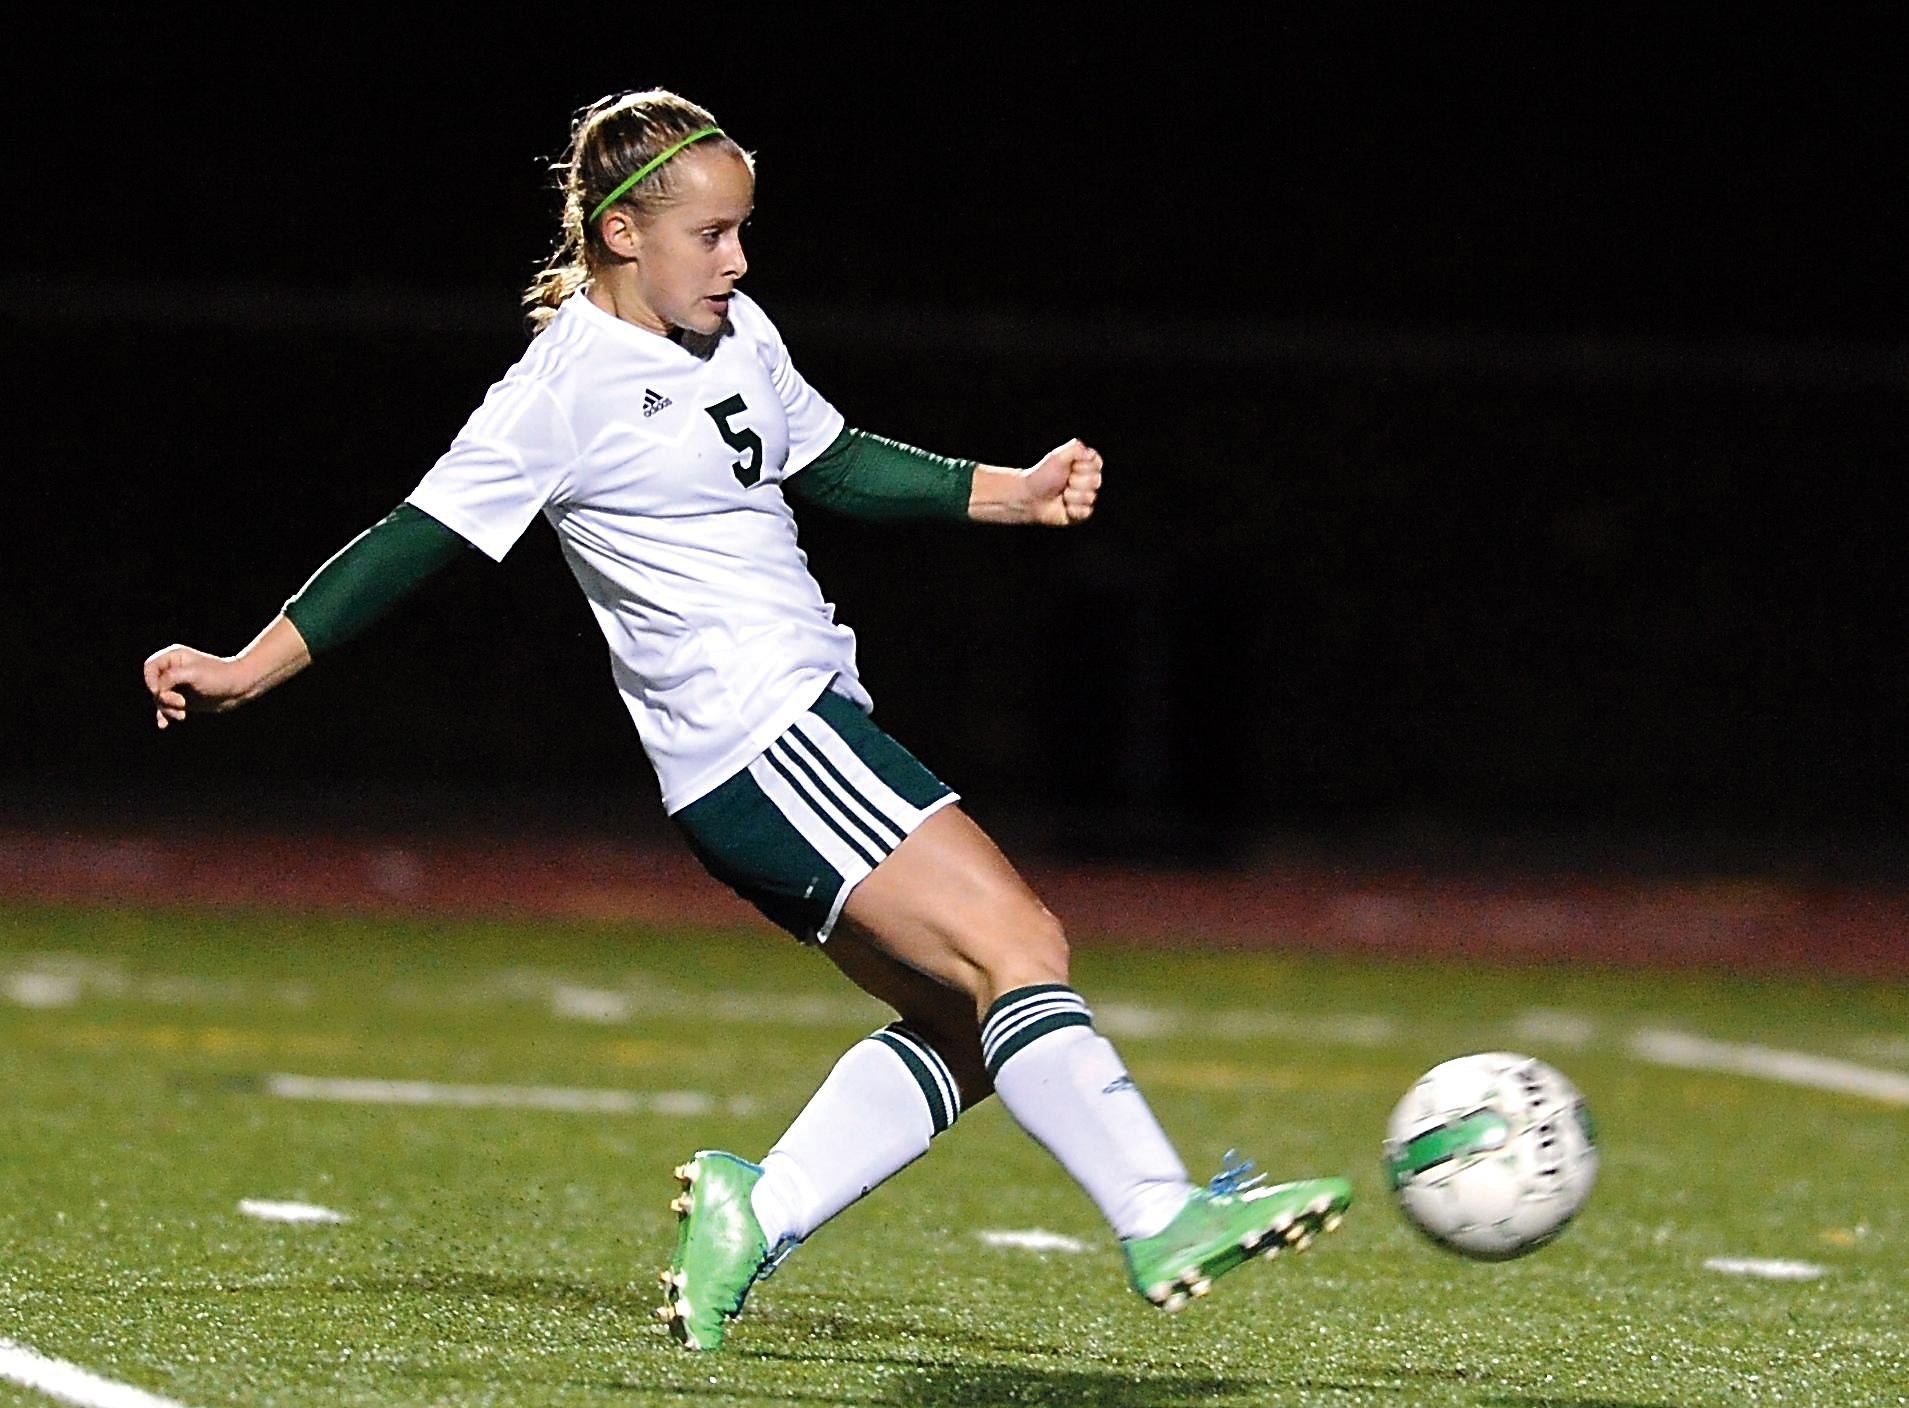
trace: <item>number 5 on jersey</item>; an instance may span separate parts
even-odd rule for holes
[[[759,481],[763,452],[762,440],[756,431],[747,426],[732,427],[728,419],[747,410],[746,404],[740,395],[733,395],[705,409],[716,425],[724,441],[731,447],[748,458],[732,463],[732,470],[743,487],[752,487]]]

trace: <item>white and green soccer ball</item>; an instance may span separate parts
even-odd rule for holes
[[[1545,1062],[1513,1052],[1486,1052],[1447,1060],[1420,1077],[1395,1107],[1388,1122],[1383,1157],[1388,1182],[1406,1219],[1435,1243],[1456,1253],[1483,1260],[1504,1260],[1527,1254],[1555,1238],[1584,1205],[1597,1175],[1598,1159],[1593,1123],[1581,1095],[1569,1080]]]

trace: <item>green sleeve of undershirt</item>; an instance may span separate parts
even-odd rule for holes
[[[867,518],[942,517],[967,518],[976,461],[947,458],[859,430],[845,429],[821,455],[783,482],[785,486],[804,499],[852,516]]]
[[[357,537],[321,566],[282,609],[298,630],[314,658],[356,636],[471,545],[463,537],[406,502]]]

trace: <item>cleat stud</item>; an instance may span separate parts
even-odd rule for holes
[[[671,1269],[665,1268],[658,1273],[658,1280],[660,1284],[666,1287],[672,1287],[676,1284]]]
[[[679,1215],[686,1215],[691,1211],[692,1202],[689,1194],[682,1194],[672,1199],[669,1205],[671,1211]]]
[[[1343,1221],[1343,1214],[1333,1214],[1327,1218],[1323,1225],[1324,1231],[1329,1232],[1336,1231]]]
[[[672,1304],[665,1304],[655,1308],[653,1314],[655,1319],[661,1322],[671,1322],[677,1318],[677,1308]]]
[[[692,1163],[686,1163],[675,1167],[673,1171],[674,1177],[687,1187],[694,1182],[696,1174],[696,1166]]]
[[[1262,1259],[1270,1262],[1276,1260],[1282,1249],[1281,1245],[1276,1242],[1269,1245],[1259,1253]]]
[[[1322,1193],[1313,1199],[1306,1210],[1310,1213],[1316,1215],[1322,1215],[1328,1212],[1331,1206],[1330,1196]]]
[[[1210,1292],[1212,1284],[1210,1280],[1202,1278],[1189,1286],[1188,1292],[1191,1297],[1198,1298],[1204,1297]]]
[[[1270,1225],[1269,1230],[1276,1234],[1285,1235],[1294,1224],[1294,1217],[1288,1213],[1281,1213]]]
[[[1313,1238],[1309,1233],[1303,1233],[1292,1242],[1293,1250],[1303,1252],[1311,1245]]]
[[[1165,1310],[1170,1314],[1177,1314],[1185,1308],[1188,1298],[1184,1292],[1175,1292],[1162,1303]]]

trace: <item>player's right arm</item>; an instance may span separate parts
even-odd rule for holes
[[[260,695],[307,667],[312,657],[305,640],[288,617],[281,612],[252,642],[234,656],[217,656],[175,643],[146,658],[143,678],[155,704],[157,726],[162,729],[191,713],[227,711]]]
[[[144,663],[144,680],[155,705],[157,726],[162,729],[192,713],[225,712],[258,697],[303,670],[313,658],[357,635],[471,545],[462,537],[407,502],[354,540],[320,568],[264,630],[236,656],[217,656],[177,643],[152,654]]]

